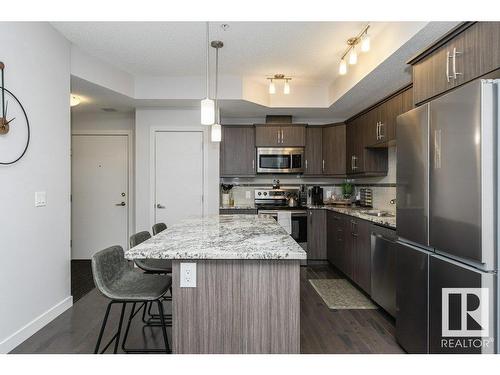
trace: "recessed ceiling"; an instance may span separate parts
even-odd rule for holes
[[[367,22],[231,22],[226,32],[220,27],[221,23],[210,23],[211,39],[222,39],[225,45],[221,53],[221,70],[227,75],[263,77],[279,72],[291,75],[301,80],[334,82],[347,76],[337,77],[339,59],[345,48],[345,40],[360,31]],[[205,22],[65,22],[52,24],[79,49],[135,76],[203,76],[205,72]],[[367,74],[331,106],[322,108],[271,108],[244,100],[220,100],[222,117],[258,117],[268,114],[290,114],[298,117],[343,120],[376,102],[403,85],[411,81],[411,74],[405,62],[408,58],[455,26],[457,22],[431,22],[372,71]],[[198,108],[199,98],[180,100],[165,99],[139,100],[122,95],[79,78],[72,76],[72,92],[83,96],[84,102],[72,111],[96,111],[103,107],[111,107],[121,111],[128,111],[138,107],[167,107]],[[371,23],[370,33],[378,43],[388,38],[385,34],[377,41],[377,33],[388,23]]]
[[[211,22],[210,27],[210,40],[219,39],[225,43],[221,51],[221,70],[226,74],[245,76],[264,76],[281,73],[298,77],[304,80],[333,80],[337,74],[337,66],[339,58],[345,48],[346,39],[360,32],[367,22],[228,22],[229,28],[225,31],[220,27],[222,23]],[[173,76],[184,76],[203,75],[205,71],[206,41],[205,23],[201,22],[57,22],[52,25],[73,43],[86,52],[121,69],[134,75]],[[370,32],[374,34],[382,23],[372,23]]]

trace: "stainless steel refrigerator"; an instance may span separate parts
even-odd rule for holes
[[[498,352],[498,302],[499,298],[497,233],[499,224],[497,196],[498,188],[498,136],[499,80],[482,80],[474,81],[398,117],[397,122],[397,303],[396,332],[398,341],[410,353],[487,353]]]

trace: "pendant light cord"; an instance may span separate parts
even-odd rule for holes
[[[4,75],[4,70],[2,66],[1,72],[2,90],[2,118],[5,118],[6,114],[5,113],[5,92]]]
[[[210,65],[209,60],[210,41],[209,36],[209,22],[206,22],[206,97],[209,98],[210,96],[210,84],[209,69]]]
[[[219,48],[216,48],[216,67],[215,71],[216,75],[215,84],[215,103],[216,119],[216,123],[219,124],[220,124],[220,120],[218,104],[218,85],[219,65],[218,61],[219,53]]]

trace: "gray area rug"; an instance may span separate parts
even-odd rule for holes
[[[309,281],[318,294],[319,294],[327,306],[331,309],[378,309],[378,307],[367,297],[355,287],[346,279],[309,279]]]

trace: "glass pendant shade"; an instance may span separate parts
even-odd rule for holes
[[[284,94],[286,95],[290,94],[290,85],[288,80],[285,80],[283,91]]]
[[[211,128],[211,141],[214,142],[221,142],[221,125],[219,124],[213,124]]]
[[[207,98],[206,98],[201,101],[201,124],[206,125],[210,125],[214,124],[215,120],[215,105],[214,100]]]
[[[347,72],[347,64],[345,60],[346,59],[342,59],[339,66],[339,74],[341,75],[345,75]]]
[[[357,63],[357,53],[354,47],[353,47],[350,52],[349,55],[349,64],[352,65],[353,65]]]
[[[361,44],[361,51],[364,52],[368,52],[370,49],[370,38],[368,34],[365,34],[362,39]]]
[[[276,92],[276,87],[273,81],[271,79],[269,86],[269,94],[275,94]]]

